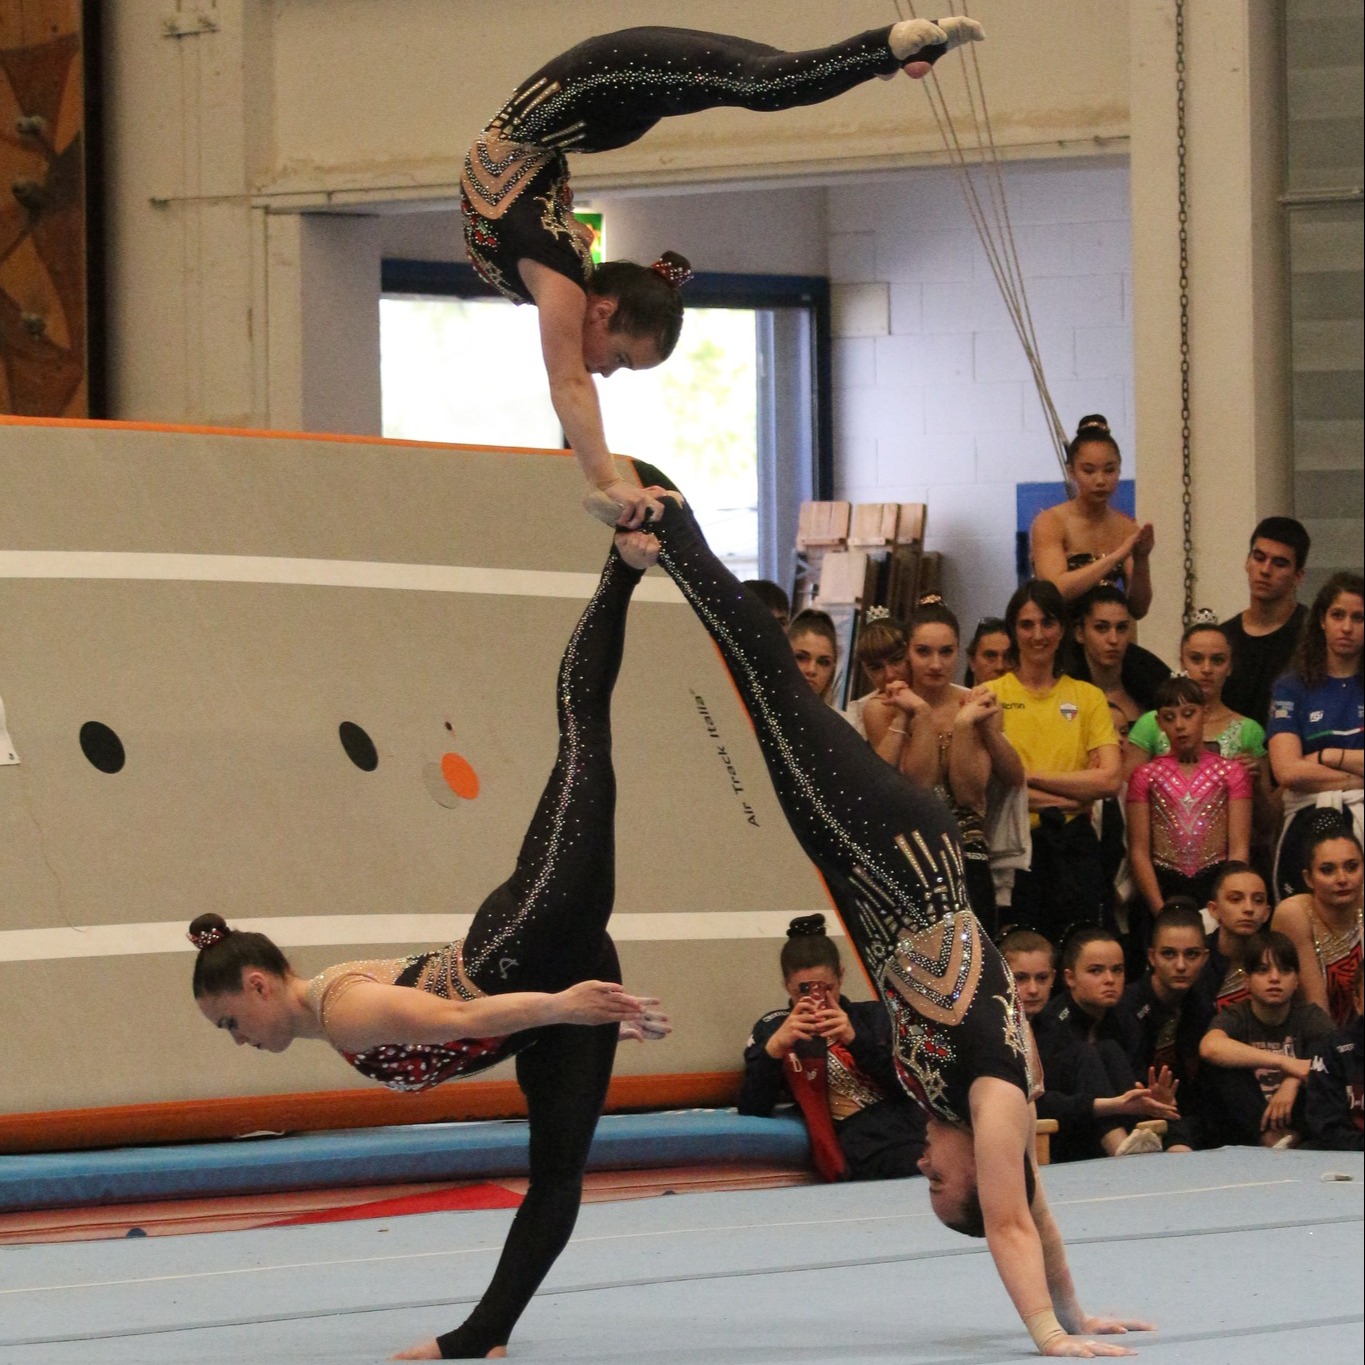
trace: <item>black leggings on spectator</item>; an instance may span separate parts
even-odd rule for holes
[[[598,586],[564,650],[556,690],[560,737],[556,762],[524,839],[513,875],[484,901],[464,942],[464,964],[471,981],[488,994],[519,990],[557,991],[584,979],[620,980],[620,968],[606,928],[613,904],[615,782],[611,756],[610,705],[622,654],[627,607],[641,574],[624,563],[612,549]],[[528,1103],[530,1187],[514,1219],[492,1281],[476,1308],[460,1327],[436,1338],[443,1359],[481,1358],[506,1343],[518,1319],[573,1232],[581,1199],[583,1173],[612,1070],[620,1026],[555,1026],[523,1034],[516,1058],[516,1077]]]
[[[1100,843],[1088,816],[1082,815],[1067,820],[1058,811],[1044,811],[1039,825],[1033,830],[1031,868],[1016,873],[1010,906],[1000,908],[1001,923],[1034,930],[1059,946],[1073,928],[1104,923],[1112,911],[1112,890],[1106,881]]]

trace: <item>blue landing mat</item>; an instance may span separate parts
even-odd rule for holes
[[[516,1121],[420,1125],[293,1135],[271,1139],[4,1157],[0,1162],[0,1212],[6,1212],[346,1186],[481,1179],[524,1175],[527,1170],[527,1124]],[[752,1162],[804,1166],[810,1161],[807,1134],[799,1118],[756,1119],[718,1110],[602,1117],[592,1147],[588,1169],[618,1169],[712,1163]]]
[[[933,1219],[922,1179],[705,1194],[587,1205],[567,1247],[510,1342],[514,1361],[603,1365],[1008,1365],[1038,1359],[996,1276],[984,1243],[952,1234]],[[461,1322],[488,1283],[513,1214],[506,1209],[183,1236],[0,1248],[0,1364],[13,1365],[377,1365],[394,1351]],[[1217,1152],[1086,1162],[1051,1168],[1043,1175],[1084,1305],[1157,1320],[1161,1331],[1128,1339],[1141,1352],[1136,1365],[1360,1365],[1362,1358],[1362,1157],[1357,1154],[1227,1149]],[[1321,1179],[1332,1170],[1352,1176],[1345,1183]]]

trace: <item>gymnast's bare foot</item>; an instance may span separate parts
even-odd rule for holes
[[[442,1358],[435,1339],[392,1356],[392,1360],[438,1360]],[[485,1358],[492,1359],[500,1359],[508,1357],[506,1348],[500,1346],[490,1350]]]

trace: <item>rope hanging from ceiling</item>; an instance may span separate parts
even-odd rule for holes
[[[957,49],[972,129],[970,138],[958,130],[939,77],[941,63],[936,63],[923,83],[946,153],[959,181],[969,213],[1030,368],[1064,480],[1070,489],[1066,466],[1067,435],[1048,388],[1010,218],[1001,162],[994,137],[974,43]],[[1185,55],[1185,0],[1174,0],[1176,124],[1178,207],[1182,476],[1183,620],[1187,628],[1194,616],[1195,575],[1192,518],[1192,461],[1190,371],[1189,214]],[[894,0],[898,19],[917,18],[913,0]],[[959,7],[964,17],[971,17],[964,0]]]
[[[971,125],[971,136],[959,132],[939,75],[943,62],[936,63],[923,82],[943,144],[960,185],[969,214],[1030,367],[1064,482],[1070,487],[1066,464],[1067,434],[1056,409],[1047,384],[1010,217],[1001,162],[993,135],[988,105],[974,44],[969,42],[957,50]],[[913,1],[903,0],[894,0],[898,18],[918,18]],[[959,5],[963,17],[970,17],[966,2]]]

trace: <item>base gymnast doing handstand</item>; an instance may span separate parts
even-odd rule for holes
[[[1042,1355],[1083,1357],[1133,1354],[1121,1345],[1090,1340],[1090,1336],[1151,1329],[1146,1323],[1088,1316],[1077,1301],[1062,1242],[1033,1163],[1036,1064],[1011,972],[969,909],[956,826],[942,803],[877,756],[849,724],[812,692],[778,623],[710,551],[691,513],[658,471],[637,461],[635,467],[665,510],[651,529],[618,532],[616,549],[641,569],[657,561],[674,580],[718,646],[749,713],[780,803],[797,839],[827,883],[850,938],[890,1014],[897,1069],[903,1085],[928,1113],[927,1151],[921,1162],[936,1215],[956,1231],[985,1238],[1005,1287]],[[597,515],[607,510],[607,499],[591,495]]]
[[[614,550],[562,657],[557,690],[559,737],[557,761],[528,829],[512,877],[483,901],[465,939],[409,958],[341,963],[308,980],[295,975],[278,947],[261,934],[230,929],[218,915],[200,915],[189,928],[198,948],[192,987],[202,1014],[240,1043],[279,1053],[298,1037],[327,1041],[363,1074],[399,1090],[418,1091],[516,1055],[516,1078],[528,1102],[531,1179],[488,1290],[464,1324],[395,1358],[463,1359],[502,1355],[515,1323],[571,1235],[576,1220],[589,1148],[605,1099],[618,1037],[661,1038],[669,1029],[654,1000],[631,997],[618,984],[620,968],[606,926],[613,906],[615,781],[611,757],[610,702],[621,658],[627,606],[641,572],[624,564]]]
[[[684,312],[680,287],[692,273],[685,258],[668,251],[651,268],[627,261],[592,263],[590,229],[574,217],[566,153],[604,152],[633,144],[662,119],[725,106],[773,112],[830,100],[875,77],[890,78],[902,69],[917,79],[946,51],[984,36],[976,21],[955,15],[936,22],[917,19],[866,32],[826,48],[790,53],[737,37],[670,27],[639,27],[592,37],[554,58],[525,80],[475,140],[466,158],[461,179],[465,242],[470,259],[484,279],[514,303],[533,302],[538,309],[541,347],[553,405],[586,479],[606,493],[616,515],[607,518],[634,527],[660,510],[650,494],[619,477],[608,449],[593,376],[656,367],[669,357],[679,337]]]

